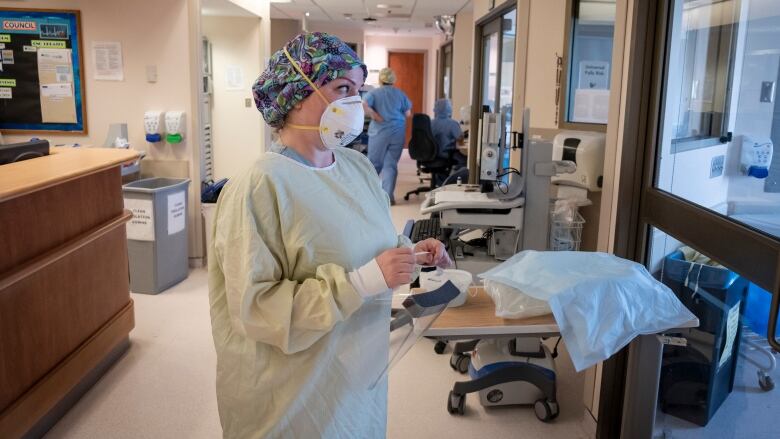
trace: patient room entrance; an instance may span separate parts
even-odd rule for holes
[[[780,393],[773,380],[778,348],[776,323],[780,296],[780,245],[778,197],[768,170],[774,148],[770,136],[780,117],[774,110],[774,87],[780,55],[780,16],[775,3],[767,0],[692,1],[678,0],[643,4],[640,16],[647,17],[644,42],[632,44],[637,53],[637,71],[626,82],[647,83],[647,87],[634,86],[626,97],[628,108],[649,108],[646,115],[627,116],[623,151],[620,195],[625,207],[616,220],[616,253],[643,263],[651,273],[672,290],[699,319],[699,328],[668,331],[665,338],[648,338],[607,361],[604,378],[598,437],[612,437],[618,431],[625,437],[683,438],[703,437],[750,438],[778,437],[774,418],[780,409]],[[638,401],[630,395],[653,386],[657,401]],[[635,150],[625,148],[628,144],[642,145]]]

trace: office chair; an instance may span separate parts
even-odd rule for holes
[[[430,186],[421,186],[414,190],[409,192],[404,196],[404,200],[408,201],[411,194],[419,195],[420,193],[432,191],[436,186],[437,175],[449,175],[454,162],[451,158],[442,158],[438,157],[438,146],[433,136],[430,117],[426,114],[420,113],[415,113],[412,119],[412,128],[411,137],[408,147],[411,158],[417,161],[417,165],[420,172],[431,174]]]

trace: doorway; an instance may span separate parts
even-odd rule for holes
[[[396,81],[395,86],[404,92],[410,100],[412,104],[412,114],[421,113],[423,107],[424,97],[425,63],[425,53],[409,52],[388,52],[388,66],[396,73]],[[407,120],[404,147],[406,147],[411,135],[411,124]]]

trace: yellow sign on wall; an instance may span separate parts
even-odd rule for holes
[[[9,34],[0,34],[0,42],[5,43],[10,43],[11,41],[11,35]]]
[[[0,87],[16,87],[16,79],[4,79],[0,78]]]
[[[61,41],[39,40],[31,40],[31,46],[39,48],[61,48],[63,49],[67,47],[65,41]]]

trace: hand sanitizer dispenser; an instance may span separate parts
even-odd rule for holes
[[[163,116],[164,113],[160,111],[149,111],[144,113],[144,126],[146,134],[146,141],[153,143],[159,142],[162,140]]]
[[[167,131],[166,140],[167,142],[173,144],[179,143],[183,140],[185,123],[184,119],[185,117],[185,113],[181,111],[170,111],[165,114],[166,133]]]
[[[744,174],[757,178],[762,179],[767,177],[769,168],[771,164],[773,151],[773,142],[768,138],[745,135],[742,139],[741,152],[741,169]]]

